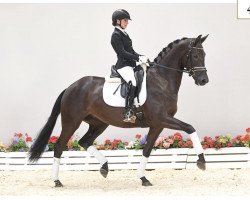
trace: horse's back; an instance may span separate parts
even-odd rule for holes
[[[88,97],[89,97],[90,99],[94,92],[96,94],[101,91],[105,80],[103,77],[90,76],[86,76],[81,78],[69,86],[66,90],[63,97],[62,101],[66,101],[71,100],[76,103],[84,98],[85,100],[89,100]]]
[[[96,85],[101,86],[101,85],[103,86],[105,80],[104,77],[90,76],[87,76],[83,77],[78,80],[72,84],[66,89],[68,90],[73,89],[77,89],[84,90],[89,87],[98,86]]]

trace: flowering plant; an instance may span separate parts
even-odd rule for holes
[[[215,139],[214,141],[211,137],[205,136],[203,141],[201,143],[203,147],[203,149],[212,148],[214,148]]]
[[[155,143],[154,142],[154,147],[157,148],[161,149],[176,148],[192,148],[193,145],[191,140],[188,138],[187,140],[183,139],[182,135],[179,133],[177,131],[174,135],[166,136],[162,136],[158,137]]]
[[[231,138],[232,138],[230,134],[228,134],[224,136],[223,135],[219,136],[215,136],[215,139],[213,139],[210,137],[205,136],[203,141],[201,143],[203,147],[203,149],[211,148],[215,148],[217,149],[225,147],[233,147],[233,144]]]
[[[32,137],[30,137],[26,132],[25,137],[26,137],[25,140],[26,144],[28,147],[29,149],[31,146],[33,141]]]
[[[81,150],[81,146],[78,144],[78,140],[75,138],[70,138],[70,139],[67,144],[67,150],[69,151],[73,151],[71,150],[77,151]]]
[[[233,146],[236,147],[244,147],[242,146],[250,147],[249,144],[250,146],[250,128],[247,128],[246,131],[246,133],[242,135],[239,135],[234,138],[233,137],[232,143],[233,141]]]
[[[18,152],[28,151],[29,149],[29,145],[32,145],[29,143],[33,141],[32,140],[27,133],[24,135],[21,133],[15,133],[14,138],[13,136],[12,142],[8,148],[6,149],[9,151],[15,152],[20,151]]]
[[[230,134],[225,135],[215,136],[215,138],[205,136],[201,143],[204,149],[211,148],[215,148],[217,149],[225,147],[250,147],[250,128],[247,128],[245,133],[237,136],[233,138]],[[130,142],[124,142],[119,139],[110,140],[106,140],[103,144],[97,144],[95,141],[93,145],[94,145],[100,150],[106,150],[129,149],[143,149],[147,141],[147,135],[142,136],[141,134],[136,134],[134,140]],[[176,132],[174,135],[166,136],[162,136],[158,137],[154,144],[154,148],[157,149],[180,148],[192,148],[193,146],[192,141],[188,138],[184,139],[180,133]],[[11,143],[8,147],[0,142],[0,152],[5,151],[28,151],[32,144],[33,140],[27,133],[25,134],[19,133],[15,133]],[[69,151],[73,150],[78,151],[84,149],[78,144],[78,140],[75,135],[74,138],[70,138],[64,150],[69,150]],[[52,151],[54,150],[55,143],[56,143],[59,137],[57,136],[51,136],[48,142],[48,144],[45,150]]]
[[[104,144],[99,144],[101,145],[96,144],[96,146],[98,150],[118,150],[125,149],[125,146],[129,143],[125,142],[121,141],[123,140],[118,139],[114,139],[111,143],[111,140],[105,140]]]
[[[48,151],[53,151],[54,149],[54,147],[59,137],[57,136],[54,136],[50,137],[50,138],[48,142]]]
[[[134,149],[138,150],[139,149],[143,149],[144,145],[145,146],[147,138],[147,135],[144,135],[142,138],[141,134],[136,134],[135,137],[135,139],[127,144],[125,148],[126,149]]]

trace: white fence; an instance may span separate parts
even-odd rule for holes
[[[196,165],[197,156],[195,153],[194,149],[183,148],[181,149],[164,149],[152,150],[152,152],[147,165],[147,169],[167,168],[178,169],[193,169],[197,168]],[[234,148],[226,148],[218,150],[210,149],[205,150],[205,156],[207,163],[207,168],[250,168],[250,149],[243,147],[236,147]],[[10,152],[8,153],[0,153],[0,170],[28,170],[47,169],[51,169],[53,161],[53,152],[45,152],[40,160],[36,163],[28,163],[27,152]],[[85,151],[64,151],[62,155],[60,170],[100,170],[100,165],[96,159]],[[115,150],[107,151],[103,150],[101,151],[106,157],[109,164],[109,169],[113,170],[118,169],[137,169],[142,154],[142,150]]]

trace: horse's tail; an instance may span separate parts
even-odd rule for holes
[[[34,143],[31,147],[29,151],[29,161],[34,162],[36,162],[41,156],[45,149],[49,139],[51,135],[53,130],[56,123],[57,118],[60,113],[61,105],[61,100],[65,90],[61,92],[61,93],[58,97],[55,103],[50,116],[47,122],[42,129],[38,135]]]

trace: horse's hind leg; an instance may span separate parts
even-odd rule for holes
[[[76,130],[78,129],[81,123],[81,121],[76,122],[72,120],[63,120],[62,118],[62,129],[60,137],[59,136],[58,140],[55,145],[54,152],[54,160],[52,176],[53,180],[55,183],[55,187],[61,187],[63,186],[59,179],[59,172],[60,160],[62,153],[65,148],[67,143]]]
[[[108,169],[108,162],[104,155],[99,151],[92,145],[94,141],[99,135],[103,133],[103,132],[108,126],[108,124],[106,124],[97,119],[93,119],[93,117],[89,123],[89,129],[85,135],[80,139],[78,143],[84,148],[88,151],[87,152],[94,156],[100,163],[102,166],[100,170],[101,175],[106,178],[109,170]]]

